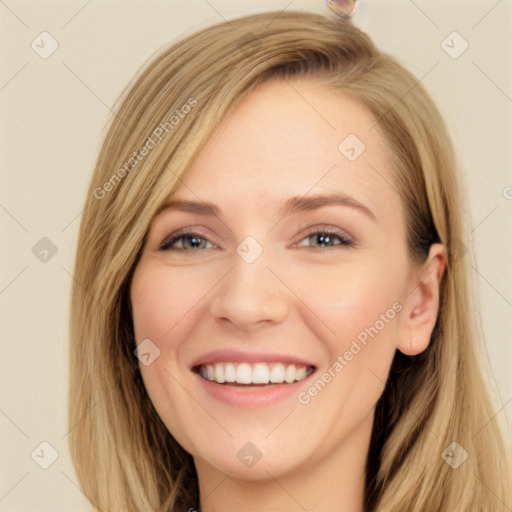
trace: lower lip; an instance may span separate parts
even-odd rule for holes
[[[199,380],[201,385],[207,393],[217,400],[225,404],[236,407],[245,406],[266,406],[284,400],[288,399],[293,396],[297,396],[302,388],[316,372],[313,372],[303,380],[289,384],[271,384],[260,386],[248,386],[244,387],[228,384],[219,384],[213,381],[208,380],[199,375],[194,373]]]

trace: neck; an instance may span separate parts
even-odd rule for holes
[[[270,510],[277,512],[296,512],[302,510],[313,512],[343,510],[354,512],[363,512],[365,482],[365,469],[373,418],[368,418],[369,421],[359,424],[349,436],[345,437],[338,447],[317,460],[307,460],[298,468],[277,474],[267,471],[268,478],[253,481],[236,478],[219,471],[198,456],[195,461],[199,482],[201,512],[266,512]]]

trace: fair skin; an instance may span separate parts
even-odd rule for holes
[[[130,287],[136,343],[149,338],[161,352],[151,365],[140,365],[144,383],[155,408],[172,435],[194,458],[199,480],[202,511],[362,511],[366,460],[376,403],[381,394],[396,350],[414,356],[427,348],[439,306],[439,284],[446,260],[442,245],[432,244],[427,262],[415,265],[408,256],[404,214],[393,181],[388,148],[369,114],[360,105],[314,81],[266,82],[243,100],[210,139],[171,199],[213,203],[219,210],[216,215],[168,208],[155,217]],[[200,375],[196,364],[204,363],[212,350],[232,351],[216,358],[239,365],[246,356],[252,370],[259,356],[270,370],[279,360],[298,358],[312,366],[313,373],[294,383],[250,385],[218,383]],[[352,203],[326,205],[281,215],[280,208],[293,195],[303,199],[333,193],[350,196]],[[348,134],[356,134],[367,148],[352,162],[337,147]],[[169,236],[188,226],[194,234],[160,248]],[[319,391],[311,388],[324,374],[331,377]],[[372,326],[376,329],[363,345],[361,333]],[[285,390],[282,396],[273,395],[270,389],[278,387]],[[311,235],[326,228],[331,234]],[[249,263],[244,254],[256,257]]]

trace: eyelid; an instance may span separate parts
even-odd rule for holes
[[[355,237],[350,234],[347,230],[340,227],[329,224],[315,224],[317,225],[310,226],[302,230],[298,236],[300,237],[300,241],[307,237],[320,232],[325,233],[337,235],[351,240],[355,242]]]

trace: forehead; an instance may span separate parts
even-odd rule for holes
[[[194,200],[221,201],[224,205],[259,210],[264,206],[283,201],[288,197],[313,193],[340,192],[354,196],[362,202],[371,201],[377,210],[389,211],[399,200],[393,186],[393,179],[390,167],[389,150],[384,139],[375,128],[375,121],[366,109],[340,92],[328,88],[318,82],[307,80],[274,80],[261,85],[243,100],[221,124],[194,162],[173,198]]]

